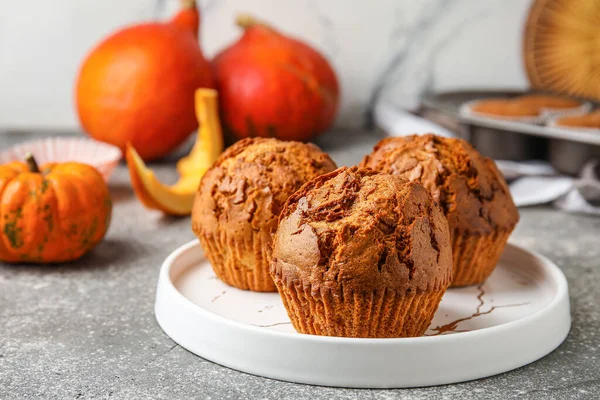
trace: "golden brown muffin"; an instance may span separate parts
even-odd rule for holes
[[[524,104],[528,106],[537,107],[540,109],[544,108],[551,109],[563,109],[576,108],[581,106],[582,104],[580,101],[573,99],[565,97],[546,95],[540,95],[533,94],[529,95],[520,96],[515,99],[519,104]]]
[[[293,325],[298,332],[309,334],[350,337],[399,337],[420,336],[426,331],[445,291],[452,279],[452,264],[448,225],[442,211],[422,185],[410,182],[400,177],[355,167],[349,169],[344,167],[315,179],[305,185],[288,200],[281,214],[279,225],[274,238],[273,257],[270,270]]]
[[[203,177],[195,201],[192,214],[192,226],[217,276],[226,283],[241,289],[257,291],[276,291],[268,270],[273,233],[276,229],[279,215],[287,198],[308,181],[322,174],[334,170],[336,166],[329,156],[314,145],[297,142],[286,142],[275,139],[256,138],[240,140],[225,151]]]
[[[506,118],[536,117],[540,114],[541,108],[534,104],[520,103],[514,100],[506,99],[487,99],[485,100],[478,101],[471,106],[471,111],[479,114],[483,114],[495,117]]]
[[[600,129],[600,111],[596,111],[591,113],[575,116],[562,117],[556,120],[556,125],[560,127],[577,128]]]
[[[464,140],[446,138],[429,134],[421,136],[411,136],[382,139],[375,147],[372,153],[363,159],[361,166],[369,167],[382,172],[395,174],[423,184],[441,205],[448,219],[451,235],[454,270],[452,286],[461,286],[482,283],[491,274],[502,253],[509,236],[519,220],[519,215],[504,179],[492,160],[483,156]]]

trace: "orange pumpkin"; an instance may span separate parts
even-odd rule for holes
[[[27,163],[13,162],[0,166],[0,260],[13,263],[25,262],[30,263],[54,263],[71,261],[79,258],[98,244],[103,239],[111,220],[112,204],[109,191],[101,175],[91,166],[78,163],[47,164],[39,168],[30,153],[26,158]]]
[[[161,158],[179,146],[198,126],[194,111],[194,93],[197,88],[214,86],[212,71],[199,46],[198,37],[200,15],[194,0],[181,0],[183,8],[170,22],[153,22],[134,25],[116,32],[108,37],[92,50],[82,64],[76,83],[76,103],[78,115],[84,131],[95,139],[116,145],[123,150],[129,141],[145,161]]]

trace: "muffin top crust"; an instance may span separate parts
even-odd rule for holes
[[[287,198],[305,183],[318,175],[332,171],[337,167],[329,156],[314,145],[291,141],[282,141],[271,138],[248,138],[237,142],[223,152],[212,167],[205,174],[200,184],[194,205],[192,219],[194,232],[216,233],[220,229],[229,229],[231,233],[248,237],[255,231],[265,230],[269,233],[274,232],[279,214]]]
[[[435,200],[440,203],[448,219],[450,229],[462,233],[488,235],[496,230],[511,231],[519,221],[519,215],[503,177],[492,160],[483,156],[464,140],[437,136],[431,134],[382,139],[375,147],[372,153],[363,159],[361,166],[404,177],[409,180],[419,182],[427,188]]]
[[[556,120],[556,125],[561,127],[584,128],[600,129],[600,111],[597,111],[589,113],[580,115],[570,116],[561,117]]]
[[[392,290],[404,292],[438,290],[449,283],[452,273],[452,265],[448,226],[442,211],[423,186],[400,177],[356,167],[348,168],[344,167],[312,180],[289,198],[281,214],[279,225],[274,238],[271,272],[279,275],[286,284],[310,286],[312,291],[333,290],[340,295],[349,292]]]
[[[500,117],[537,117],[541,111],[541,107],[536,104],[529,104],[526,102],[522,103],[511,99],[491,98],[478,101],[471,106],[471,111],[481,114]]]
[[[529,95],[519,96],[517,99],[519,103],[528,105],[535,106],[542,108],[558,109],[562,109],[575,108],[580,106],[583,104],[578,100],[566,97],[550,95],[534,94]]]

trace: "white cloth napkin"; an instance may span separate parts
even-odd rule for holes
[[[546,162],[538,161],[527,161],[519,162],[500,160],[496,160],[497,165],[508,181],[515,204],[520,207],[550,203],[560,209],[568,212],[600,215],[600,160],[591,161],[585,165],[578,177],[575,178],[561,175]],[[374,117],[376,125],[391,136],[403,136],[415,133],[419,134],[432,132],[446,137],[456,137],[455,133],[430,121],[402,110],[388,103],[382,102],[375,107]]]

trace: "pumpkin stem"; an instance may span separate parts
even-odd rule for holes
[[[243,13],[237,15],[236,20],[236,24],[244,30],[256,26],[266,28],[270,30],[272,29],[268,24],[248,14]]]
[[[180,3],[181,3],[181,7],[182,9],[186,9],[195,8],[196,6],[196,1],[194,0],[181,0]]]
[[[180,0],[181,7],[179,12],[172,17],[170,23],[192,33],[197,40],[198,38],[199,29],[200,21],[200,15],[196,5],[196,0]]]
[[[29,171],[33,173],[40,173],[40,170],[38,165],[32,153],[28,152],[25,156],[25,160],[27,164]]]

